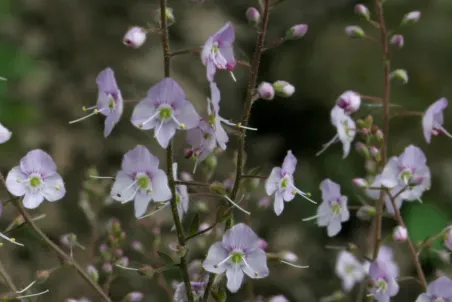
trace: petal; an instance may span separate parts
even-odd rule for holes
[[[110,93],[116,92],[118,89],[117,83],[114,75],[114,71],[110,68],[108,67],[99,73],[96,79],[96,82],[100,91]]]
[[[389,214],[393,215],[395,214],[395,210],[392,204],[392,202],[390,198],[386,195],[384,200],[385,204],[386,210]],[[397,207],[397,209],[400,209],[404,199],[400,198],[402,196],[398,196],[395,201],[395,203]]]
[[[432,131],[435,126],[442,126],[444,122],[443,119],[443,112],[448,105],[447,99],[442,98],[432,104],[426,111],[422,119],[422,124],[425,140],[426,138],[427,143],[430,143],[432,134]]]
[[[106,137],[110,135],[112,130],[114,127],[119,121],[122,115],[123,109],[123,105],[121,100],[121,104],[118,103],[118,107],[113,111],[108,114],[105,120],[104,135],[104,137]]]
[[[212,244],[208,251],[208,253],[205,260],[204,260],[202,265],[205,270],[211,273],[220,274],[224,273],[226,270],[227,265],[223,265],[217,266],[217,265],[228,257],[228,253],[226,249],[224,248],[221,242],[214,242],[216,243]]]
[[[150,99],[145,98],[138,103],[135,107],[132,114],[131,121],[134,126],[140,129],[147,130],[155,128],[161,121],[157,118],[153,118],[152,120],[148,120],[155,115],[158,109],[148,100]]]
[[[266,191],[267,195],[271,196],[278,188],[278,185],[281,179],[281,168],[277,167],[274,167],[271,172],[270,175],[266,181],[265,186]]]
[[[134,186],[133,184],[134,180],[128,175],[124,172],[123,171],[119,171],[116,175],[114,184],[113,185],[111,191],[111,197],[115,200],[122,202],[122,203],[127,202],[133,199],[135,194],[136,188],[135,184]]]
[[[5,127],[1,124],[0,125],[0,143],[4,143],[10,139],[12,135],[12,133]]]
[[[227,64],[225,67],[231,70],[235,68],[236,64],[236,60],[235,60],[233,47],[229,45],[228,45],[224,47],[220,47],[219,50],[221,54],[224,58],[226,60],[226,64]]]
[[[426,165],[427,160],[425,155],[421,149],[420,148],[413,145],[409,145],[409,146],[405,148],[404,152],[400,155],[399,160],[400,164],[404,167],[419,167],[425,165]]]
[[[16,166],[10,170],[6,178],[6,186],[9,192],[15,196],[21,196],[25,195],[26,191],[26,186],[22,183],[17,181],[20,180],[24,181],[23,180],[27,179],[27,177],[21,170],[19,166]]]
[[[235,225],[230,229],[224,233],[222,242],[224,247],[231,250],[236,249],[240,249],[245,252],[250,251],[259,247],[260,239],[256,234],[250,227],[243,223],[240,223]]]
[[[211,97],[211,102],[215,105],[213,106],[219,108],[219,105],[221,97],[220,91],[216,83],[215,82],[211,82],[213,83],[210,83]]]
[[[382,185],[388,188],[392,188],[396,187],[399,183],[399,179],[398,178],[400,170],[399,167],[399,161],[397,157],[391,157],[384,168],[381,174],[381,180],[380,178],[381,185]]]
[[[203,65],[206,65],[210,57],[212,50],[213,42],[212,38],[209,38],[205,43],[201,52],[201,58]]]
[[[40,192],[35,193],[29,192],[27,192],[24,197],[23,202],[24,207],[28,209],[34,209],[38,207],[44,200],[44,197],[42,193]]]
[[[153,173],[151,181],[152,185],[152,199],[155,201],[159,202],[166,201],[170,199],[171,199],[172,195],[171,191],[169,187],[168,180],[166,173],[162,170],[160,170],[160,169]]]
[[[227,22],[221,29],[214,34],[213,39],[215,41],[219,41],[222,43],[231,44],[234,42],[235,38],[234,28],[232,23],[231,22]]]
[[[125,153],[122,161],[121,168],[125,173],[132,175],[138,172],[144,172],[148,173],[157,169],[159,165],[159,160],[156,156],[152,155],[146,147],[142,145],[137,145],[135,148]]]
[[[295,172],[297,161],[296,157],[293,155],[291,150],[290,149],[287,153],[286,157],[284,159],[282,166],[282,175],[288,174],[291,175]]]
[[[396,280],[395,278],[391,278],[388,283],[388,292],[389,296],[393,297],[394,296],[399,292],[399,285]]]
[[[185,129],[191,129],[197,126],[199,122],[200,118],[200,117],[193,106],[189,101],[184,101],[184,102],[179,109],[177,115],[175,116],[179,122],[184,124],[185,126],[184,130]]]
[[[206,72],[207,78],[209,82],[213,82],[214,80],[214,76],[216,72],[216,67],[214,63],[211,59],[208,59],[207,61],[206,68]]]
[[[168,123],[164,123],[161,127],[155,128],[155,132],[156,138],[161,147],[165,149],[168,147],[169,143],[175,134],[176,130],[176,125],[170,122],[166,122]]]
[[[44,198],[49,201],[51,202],[59,200],[65,196],[66,192],[65,185],[63,180],[61,176],[57,173],[56,173],[51,176],[44,179],[45,187],[43,191]]]
[[[176,103],[176,104],[185,100],[185,94],[183,90],[176,81],[169,77],[162,80],[152,87],[150,89],[147,94],[147,99],[153,104],[164,102],[167,103]]]
[[[340,220],[341,222],[345,222],[349,220],[350,216],[350,214],[346,204],[344,204],[346,205],[341,207],[340,216]]]
[[[221,122],[219,118],[216,118],[215,123],[215,136],[218,144],[220,148],[224,150],[226,149],[226,145],[229,140],[228,134],[227,133],[222,126]]]
[[[226,273],[227,279],[227,287],[231,293],[234,293],[238,291],[243,281],[244,274],[240,267],[241,266],[235,265],[227,269]]]
[[[256,249],[246,254],[246,261],[249,266],[242,266],[243,271],[251,278],[255,279],[264,278],[269,275],[269,270],[267,264],[267,260],[266,253],[261,249]]]
[[[281,194],[278,192],[276,192],[274,200],[274,210],[277,216],[279,216],[282,212],[284,209],[284,201]]]
[[[335,217],[335,218],[331,220],[327,227],[327,233],[329,237],[332,237],[338,234],[340,231],[342,227],[341,222],[338,218]]]
[[[320,189],[322,193],[322,200],[326,202],[326,201],[330,201],[338,199],[341,195],[340,190],[340,185],[334,182],[329,179],[324,179],[320,184]]]
[[[134,201],[134,205],[135,217],[138,218],[144,215],[151,200],[151,195],[146,193],[139,190],[135,196]]]
[[[42,150],[36,149],[29,152],[21,159],[20,163],[20,167],[23,172],[28,174],[35,173],[40,173],[44,177],[48,176],[56,172],[57,167],[51,156]]]
[[[295,194],[293,189],[289,186],[288,188],[284,189],[283,193],[283,197],[284,201],[288,202],[294,199],[295,198]],[[293,183],[292,184],[293,186]]]
[[[351,275],[347,275],[341,280],[343,280],[342,284],[343,288],[346,292],[348,292],[353,288],[355,284],[355,280]]]
[[[331,219],[332,215],[332,211],[330,205],[328,201],[325,201],[321,203],[317,209],[317,217],[318,215],[317,221],[317,225],[320,226],[327,226],[329,223]]]
[[[424,294],[419,295],[417,299],[416,298],[415,302],[430,302],[432,301],[426,293],[422,293]]]
[[[350,151],[350,146],[352,141],[353,141],[356,134],[356,127],[355,123],[349,116],[345,115],[344,115],[342,120],[336,125],[339,138],[343,145],[343,158],[347,157]]]
[[[448,297],[452,297],[452,280],[445,276],[442,276],[429,284],[428,287],[428,292],[431,294],[438,296]]]

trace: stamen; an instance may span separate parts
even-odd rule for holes
[[[310,194],[308,193],[306,193],[300,190],[293,185],[291,185],[295,192],[297,193],[307,200],[314,204],[316,204],[318,203],[309,198]]]
[[[242,259],[245,264],[248,268],[254,272],[254,276],[257,277],[260,275],[255,271],[254,270],[247,262],[245,258],[246,257],[242,257]]]
[[[280,260],[280,262],[295,268],[299,268],[303,269],[305,268],[309,268],[309,266],[304,266],[298,265],[282,260]]]
[[[155,139],[158,135],[158,134],[162,127],[164,123],[164,121],[162,120],[159,126],[155,131],[154,133],[154,137]]]
[[[32,282],[27,286],[23,289],[15,292],[18,294],[20,294],[26,291],[34,285],[37,281],[36,280]]]
[[[323,143],[323,147],[318,153],[317,151],[316,156],[319,156],[320,155],[330,147],[330,146],[338,141],[339,141],[339,137],[337,133],[330,141],[324,144]]]
[[[157,110],[156,113],[155,113],[144,122],[138,125],[139,128],[141,128],[146,124],[151,121],[157,116],[160,114],[160,111]]]
[[[185,129],[186,127],[187,126],[183,123],[180,123],[175,117],[174,115],[171,115],[171,117],[175,123],[179,125],[178,126],[182,129]]]
[[[49,289],[46,290],[35,294],[26,295],[22,296],[18,296],[14,298],[16,299],[21,299],[31,297],[37,296],[45,294],[49,292]]]
[[[138,271],[140,270],[138,269],[129,267],[123,266],[119,264],[115,264],[115,266],[125,270]]]
[[[117,193],[116,196],[120,198],[122,198],[123,193],[127,191],[129,189],[133,187],[138,181],[138,179],[137,179],[133,182],[127,187],[120,192],[122,193]],[[136,194],[136,193],[139,189],[138,187],[132,194],[129,198],[123,200],[125,200],[124,202],[128,200]]]
[[[213,266],[216,268],[217,268],[221,265],[225,263],[231,258],[233,257],[233,256],[232,252],[231,254],[229,254],[227,258],[226,258],[217,264]]]
[[[254,128],[246,126],[241,125],[241,123],[234,123],[230,121],[223,118],[219,117],[222,122],[230,126],[235,127],[241,128],[249,130],[256,131],[259,129],[255,128]]]
[[[222,196],[230,202],[230,203],[243,212],[248,215],[252,214],[241,207],[226,195],[224,195]]]
[[[441,133],[444,133],[447,137],[452,138],[452,134],[447,131],[444,127],[440,126],[441,127],[437,127],[443,132]]]
[[[4,234],[0,232],[0,237],[16,245],[20,246],[24,246],[24,245],[18,242],[16,242],[14,238],[10,238],[5,235]]]
[[[94,115],[96,115],[102,111],[104,109],[99,110],[97,109],[93,109],[95,110],[91,113],[85,116],[75,120],[69,122],[69,124],[73,124],[84,120]]]
[[[167,202],[165,203],[160,207],[156,210],[150,213],[145,215],[138,218],[138,220],[140,220],[147,217],[151,216],[170,205],[170,202]]]
[[[93,110],[97,108],[97,105],[93,106],[86,108],[84,105],[82,108],[83,111],[88,111]]]
[[[231,71],[230,70],[230,74],[234,82],[238,82],[237,81],[233,72]]]
[[[320,215],[317,215],[313,216],[302,219],[303,222],[311,221],[316,219],[320,217]]]

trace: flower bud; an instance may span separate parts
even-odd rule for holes
[[[167,26],[170,26],[175,23],[175,17],[172,8],[167,7],[165,12],[165,16],[167,21]],[[156,11],[155,9],[154,17],[153,15],[155,21],[159,24],[161,23],[161,11],[162,10],[158,9]]]
[[[355,8],[354,10],[356,14],[363,17],[367,20],[371,19],[370,18],[370,14],[369,10],[365,5],[361,4],[357,4],[356,6],[355,4]]]
[[[361,102],[361,98],[360,95],[353,91],[347,91],[342,94],[339,97],[336,102],[336,105],[344,110],[345,113],[350,114],[355,112],[359,110]]]
[[[394,241],[403,242],[407,240],[408,238],[408,232],[406,228],[400,225],[395,228],[394,227],[393,235],[393,239]]]
[[[366,221],[371,220],[376,214],[376,209],[373,207],[368,205],[364,205],[358,209],[357,214],[356,214],[359,219]]]
[[[377,140],[377,141],[381,143],[383,141],[384,137],[383,132],[379,129],[375,132],[375,136]]]
[[[151,266],[147,265],[144,266],[138,269],[138,271],[141,275],[146,276],[152,278],[155,273],[155,271]]]
[[[282,295],[277,295],[279,296],[274,296],[269,299],[268,302],[289,302],[289,300]]]
[[[271,100],[274,98],[275,94],[275,90],[272,84],[271,84],[267,82],[261,82],[258,87],[257,90],[258,93],[260,97],[261,98],[265,100]]]
[[[364,166],[366,171],[371,174],[375,174],[375,173],[377,170],[377,165],[375,161],[371,159],[367,159],[365,162]]]
[[[129,261],[128,257],[123,257],[119,259],[116,263],[116,264],[126,267],[128,267],[129,263]]]
[[[87,272],[91,279],[97,283],[99,279],[99,274],[97,269],[92,265],[88,265],[86,269]]]
[[[399,48],[402,48],[404,45],[404,37],[402,35],[398,34],[397,35],[393,35],[391,38],[390,43],[395,46]]]
[[[273,87],[275,90],[276,94],[282,97],[290,97],[294,94],[295,90],[295,87],[289,83],[288,82],[279,80],[273,83]]]
[[[142,46],[146,40],[147,36],[147,31],[143,28],[136,26],[134,26],[129,29],[126,33],[123,38],[123,44],[130,47],[134,48],[138,48]]]
[[[247,9],[246,13],[246,17],[248,21],[250,24],[255,26],[259,24],[261,20],[261,16],[259,10],[253,7],[251,7]]]
[[[403,24],[401,25],[413,24],[418,22],[421,16],[421,12],[419,11],[414,11],[407,13],[403,18],[401,23]]]
[[[208,168],[211,168],[209,169],[213,170],[217,167],[218,161],[216,156],[212,154],[213,155],[209,155],[206,159],[205,162]]]
[[[39,283],[44,283],[49,277],[51,273],[49,270],[41,270],[36,273],[36,281]]]
[[[370,154],[378,163],[381,159],[381,154],[380,150],[376,147],[374,146],[372,146],[369,148]]]
[[[361,27],[352,25],[351,26],[347,26],[345,29],[345,33],[351,38],[361,38],[365,37],[365,33],[363,29]]]
[[[141,253],[144,252],[144,248],[142,243],[139,241],[136,240],[131,243],[131,245],[132,249],[136,251]]]
[[[226,194],[226,192],[223,184],[219,182],[213,182],[209,187],[210,191],[219,195],[223,195],[222,196]]]
[[[107,224],[107,229],[110,234],[116,236],[121,232],[121,225],[118,219],[114,218],[112,218]]]
[[[268,208],[270,206],[271,202],[271,198],[269,196],[265,196],[263,197],[259,200],[258,205],[261,208]]]
[[[302,38],[307,32],[308,30],[308,25],[306,24],[299,24],[297,25],[296,25],[287,30],[285,36],[285,40],[294,40]]]
[[[180,177],[182,181],[193,181],[193,176],[189,173],[185,171],[183,171],[180,173]]]
[[[437,250],[437,254],[439,258],[440,259],[444,262],[448,264],[451,262],[451,253],[447,251],[443,250],[439,250],[438,252]]]
[[[358,188],[361,189],[367,189],[369,186],[368,182],[365,179],[361,178],[354,178],[352,181],[353,185]]]
[[[268,246],[267,240],[266,242],[264,239],[260,239],[259,242],[259,247],[264,250],[266,250]]]
[[[402,81],[403,84],[407,84],[409,80],[407,72],[403,69],[395,69],[390,75],[391,79],[394,78]]]
[[[122,249],[116,249],[114,252],[115,256],[118,257],[118,258],[123,256],[124,252]]]
[[[125,299],[126,302],[140,302],[143,298],[144,297],[143,293],[139,292],[132,292],[128,294],[127,295]]]
[[[365,157],[365,158],[369,158],[370,156],[369,150],[367,146],[363,143],[361,142],[357,142],[355,145],[355,149],[358,153],[359,154]]]
[[[109,262],[105,262],[102,267],[102,271],[107,274],[111,274],[113,271],[113,267],[111,263]]]
[[[77,237],[75,234],[71,233],[67,234],[65,234],[60,237],[60,240],[61,244],[69,248],[70,248],[76,244],[77,242]]]

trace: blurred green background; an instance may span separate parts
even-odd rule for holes
[[[105,197],[111,184],[107,181],[86,181],[87,168],[96,167],[100,175],[115,175],[124,153],[138,144],[144,144],[164,162],[164,152],[152,138],[152,134],[139,131],[129,123],[133,105],[127,105],[122,119],[108,139],[103,138],[103,119],[98,116],[70,126],[67,122],[83,115],[82,106],[95,105],[97,95],[95,79],[98,72],[108,66],[113,67],[125,100],[140,100],[149,88],[163,77],[162,54],[159,37],[151,34],[141,49],[126,48],[122,43],[122,37],[130,25],[156,26],[151,14],[158,8],[158,1],[132,0],[0,0],[0,75],[9,79],[0,83],[0,122],[13,132],[12,140],[0,146],[2,172],[6,173],[31,149],[42,148],[51,154],[65,180],[68,192],[64,199],[55,204],[44,203],[33,215],[47,214],[38,223],[53,240],[58,241],[61,235],[71,232],[77,234],[81,244],[90,247],[95,242],[92,251],[75,250],[75,257],[84,265],[94,263],[98,244],[105,238],[105,225],[112,216],[120,219],[129,241],[140,240],[148,250],[157,243],[150,229],[160,226],[163,234],[159,249],[170,254],[167,244],[175,241],[169,210],[140,223],[135,220],[131,204],[119,205]],[[362,3],[373,9],[375,1],[325,0],[286,0],[271,12],[268,41],[279,39],[290,26],[299,23],[309,24],[308,34],[301,40],[288,42],[264,53],[258,81],[287,80],[297,88],[293,98],[255,102],[250,124],[260,130],[249,133],[247,140],[248,167],[261,167],[262,173],[267,173],[273,165],[279,165],[290,148],[298,158],[297,187],[312,193],[315,200],[320,200],[318,184],[326,177],[342,185],[351,205],[360,205],[356,190],[351,186],[351,178],[364,176],[363,159],[353,153],[343,161],[340,146],[336,145],[317,158],[315,154],[335,133],[329,121],[329,112],[338,96],[345,90],[354,90],[366,95],[381,96],[383,77],[381,48],[368,41],[347,39],[343,28],[348,25],[361,25],[370,36],[378,37],[378,32],[353,13],[354,4]],[[257,209],[257,202],[265,193],[261,185],[248,201],[253,229],[269,243],[269,252],[292,251],[298,255],[300,265],[310,265],[310,269],[300,270],[272,265],[270,277],[253,283],[255,292],[266,297],[282,293],[291,301],[320,301],[340,288],[340,280],[333,274],[337,250],[328,249],[325,245],[344,246],[351,241],[362,247],[368,244],[369,224],[352,217],[337,237],[327,238],[325,230],[301,219],[315,214],[316,207],[300,198],[287,205],[283,215],[277,218],[271,209]],[[452,2],[444,0],[386,0],[385,7],[388,27],[405,36],[405,47],[394,52],[392,68],[406,68],[411,79],[407,85],[393,83],[392,102],[414,111],[423,111],[434,101],[441,97],[452,98]],[[415,144],[425,150],[433,177],[431,190],[424,194],[423,204],[404,205],[403,213],[414,241],[421,241],[441,230],[451,218],[452,144],[447,137],[435,137],[429,146],[424,141],[419,116],[408,116],[391,119],[390,155],[399,155],[408,144]],[[171,46],[173,50],[198,47],[227,21],[233,21],[236,29],[236,54],[243,61],[253,53],[256,33],[246,22],[244,14],[248,6],[256,6],[258,1],[228,0],[209,0],[202,4],[170,0],[169,4],[174,10],[176,22],[170,29]],[[6,244],[0,249],[0,258],[18,287],[24,287],[35,279],[36,271],[58,266],[58,259],[24,226],[9,234],[27,245],[23,249]],[[172,77],[179,82],[200,113],[205,114],[205,101],[209,91],[204,69],[197,55],[184,55],[172,59]],[[34,301],[57,301],[85,296],[94,301],[100,301],[72,270],[63,267],[37,288],[51,292]],[[119,271],[111,287],[111,295],[116,302],[132,290],[146,292],[145,301],[169,301],[160,278],[146,279],[133,272]],[[248,76],[244,68],[236,70],[237,84],[225,73],[217,73],[217,81],[222,92],[221,115],[237,122],[241,117]],[[229,176],[236,139],[232,134],[227,153],[219,156],[219,165],[213,179],[222,181]],[[405,245],[395,245],[395,249],[402,276],[415,275]],[[414,281],[404,281],[398,296],[392,301],[413,301],[421,289]],[[184,138],[179,132],[176,141],[176,153],[180,171],[192,171],[193,162],[183,158]],[[433,252],[422,258],[429,279],[433,278],[437,267],[447,271],[448,265],[440,263]],[[419,24],[400,29],[398,25],[403,15],[412,10],[423,11]],[[134,267],[145,263],[159,266],[159,259],[148,259],[124,248]],[[190,257],[201,259],[208,249],[201,240],[192,244]],[[203,200],[212,211],[201,214],[202,222],[213,223],[217,200]],[[371,112],[377,124],[381,123],[382,109],[363,107],[356,117],[364,117]],[[7,206],[0,221],[5,229],[18,214],[13,207]],[[243,289],[227,301],[244,301],[248,293]],[[95,215],[89,220],[79,202],[90,206]],[[452,130],[451,113],[446,111],[446,129]],[[166,274],[167,290],[172,291],[170,279],[178,274]],[[394,223],[385,219],[385,232],[390,233]],[[355,301],[357,285],[354,292],[342,301]],[[187,216],[187,225],[194,215],[192,210]]]

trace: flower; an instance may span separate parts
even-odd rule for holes
[[[268,302],[289,302],[289,301],[285,296],[281,295],[276,295],[278,296],[274,296],[269,299]]]
[[[394,227],[393,234],[393,238],[395,241],[402,242],[406,241],[408,238],[408,232],[406,228],[407,227],[400,226],[400,225],[395,228]]]
[[[321,182],[320,187],[322,194],[322,199],[323,201],[320,205],[317,210],[317,224],[320,226],[327,226],[327,232],[329,237],[333,237],[339,233],[341,229],[341,223],[349,220],[350,215],[347,206],[347,197],[340,194],[340,186],[334,182],[329,179],[326,179]]]
[[[188,302],[185,285],[183,281],[176,286],[176,288],[173,300],[175,302]],[[205,283],[203,282],[190,282],[191,286],[191,287],[195,301],[197,301],[203,297],[205,289]]]
[[[70,124],[78,122],[97,114],[100,113],[106,116],[105,122],[104,135],[106,137],[108,136],[121,117],[123,112],[123,98],[117,84],[113,70],[110,68],[106,68],[98,74],[96,81],[98,88],[98,95],[97,104],[89,108],[84,108],[85,111],[89,110],[93,110],[93,112],[81,118],[70,122]]]
[[[154,129],[154,135],[161,146],[166,149],[170,141],[173,137],[177,129],[191,129],[196,127],[200,118],[198,114],[191,103],[185,99],[185,95],[183,89],[171,78],[165,78],[154,86],[148,91],[147,95],[134,109],[131,120],[134,126],[145,130]]]
[[[56,165],[52,158],[45,152],[39,149],[35,149],[27,153],[20,161],[20,165],[12,168],[8,174],[6,180],[6,186],[9,192],[15,196],[24,196],[23,201],[24,207],[30,209],[36,209],[45,199],[51,202],[59,200],[66,194],[65,186],[62,177],[58,174]]]
[[[188,212],[189,200],[189,198],[188,189],[186,185],[177,185],[176,188],[176,200],[179,219],[182,220],[184,214]],[[177,163],[173,163],[173,177],[176,182],[178,179],[177,175],[178,167]]]
[[[168,180],[167,176],[163,170],[158,169],[159,163],[159,159],[151,154],[145,146],[139,145],[124,155],[122,162],[121,169],[116,175],[115,180],[111,192],[112,198],[123,203],[134,200],[135,216],[138,218],[144,214],[150,201],[162,202],[171,199],[172,195],[168,184]]]
[[[288,202],[294,199],[296,193],[300,194],[303,197],[313,202],[313,201],[309,199],[308,194],[303,192],[295,187],[294,183],[293,174],[295,171],[297,160],[289,149],[281,167],[274,167],[272,170],[270,175],[266,181],[265,185],[266,193],[270,196],[274,194],[274,209],[275,213],[279,216],[282,212],[284,208],[284,201]]]
[[[350,114],[355,112],[359,110],[361,102],[361,98],[360,95],[353,91],[347,91],[342,94],[339,97],[336,102],[336,105],[342,109],[343,109],[346,114]]]
[[[404,45],[404,39],[403,35],[397,34],[391,37],[390,43],[395,46],[399,48],[402,48]]]
[[[133,47],[134,48],[138,48],[143,45],[146,40],[147,35],[147,31],[143,28],[142,27],[134,26],[129,29],[126,33],[123,39],[123,43],[127,46]]]
[[[391,297],[395,296],[399,290],[399,286],[396,280],[397,276],[393,275],[387,267],[385,262],[377,259],[377,260],[370,264],[369,273],[369,277],[371,286],[369,290],[374,299],[380,302],[385,302],[389,301]]]
[[[213,152],[217,145],[215,134],[215,129],[209,124],[203,120],[200,120],[198,126],[186,132],[186,141],[192,148],[188,151],[189,156],[195,156],[198,162],[202,162]]]
[[[336,127],[337,133],[330,141],[323,145],[323,148],[315,155],[318,156],[321,154],[330,146],[334,143],[341,141],[343,148],[343,158],[346,158],[350,152],[351,144],[355,137],[356,133],[356,125],[352,118],[347,115],[343,109],[338,106],[334,106],[331,112],[331,121],[332,125]]]
[[[266,254],[259,246],[260,240],[253,230],[243,223],[240,223],[235,225],[224,234],[221,242],[216,242],[210,247],[206,258],[203,263],[203,267],[206,271],[217,274],[222,274],[226,272],[227,282],[227,287],[232,293],[237,292],[240,287],[244,277],[244,273],[251,278],[255,279],[267,277],[269,273]]]
[[[219,113],[220,109],[219,102],[220,104],[221,96],[220,91],[216,83],[210,83],[211,97],[208,101],[209,104],[207,109],[209,117],[209,122],[210,126],[214,128],[214,136],[219,147],[224,150],[226,149],[226,145],[229,140],[228,136],[221,123],[222,122],[228,125],[235,125],[227,120],[221,117]]]
[[[236,61],[234,57],[233,46],[232,45],[235,39],[235,35],[233,25],[231,22],[228,22],[218,31],[207,40],[204,45],[201,53],[201,57],[202,63],[206,66],[207,74],[207,78],[209,82],[213,82],[215,73],[217,69],[221,70],[226,69],[231,70],[235,69]]]
[[[412,201],[420,199],[424,191],[430,188],[431,182],[431,174],[426,162],[426,158],[421,149],[413,145],[409,145],[399,157],[391,157],[381,173],[381,184],[386,187],[401,192],[400,197],[404,200]]]
[[[390,275],[395,276],[393,277],[398,277],[400,271],[398,266],[396,262],[395,261],[393,252],[391,247],[390,247],[386,245],[382,245],[384,246],[380,246],[376,260],[385,263],[386,269]]]
[[[452,280],[446,276],[442,276],[429,284],[426,293],[419,295],[415,302],[431,302],[452,301]]]
[[[349,292],[353,288],[355,284],[361,282],[367,274],[367,272],[363,263],[359,262],[353,254],[349,252],[344,250],[339,253],[336,263],[335,270],[336,274],[341,278],[342,282],[342,286],[345,291]]]
[[[395,189],[390,189],[390,193],[392,197],[396,196],[394,200],[398,210],[399,210],[403,202],[403,200],[401,197],[399,188],[393,188]],[[392,204],[391,199],[388,195],[389,194],[384,194],[384,201],[386,209],[386,210],[389,214],[393,215],[395,214],[395,210]],[[371,198],[377,201],[380,197],[381,191],[380,189],[368,189],[367,191],[366,189],[366,194]],[[381,174],[380,174],[375,177],[374,181],[371,185],[372,188],[380,188],[382,187],[381,178]]]
[[[426,138],[427,143],[430,143],[432,134],[436,136],[437,135],[444,134],[451,138],[452,138],[452,134],[451,134],[443,127],[444,121],[443,111],[447,108],[448,104],[448,100],[445,98],[441,98],[435,102],[431,105],[429,107],[425,112],[422,119],[422,126],[424,134],[425,140]]]
[[[261,19],[261,15],[258,9],[257,9],[253,7],[249,7],[246,12],[246,18],[249,23],[253,25],[256,25],[260,23]]]

